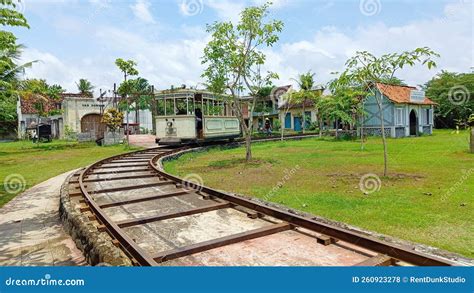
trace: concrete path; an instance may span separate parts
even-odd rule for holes
[[[66,173],[46,181],[26,191],[11,201],[0,210],[0,266],[71,266],[86,265],[83,255],[76,247],[73,241],[63,229],[59,216],[59,197],[61,185],[70,173]]]
[[[153,135],[130,135],[130,144],[132,145],[139,146],[145,148],[151,148],[158,147],[158,145],[155,140],[157,138]]]

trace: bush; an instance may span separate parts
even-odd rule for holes
[[[65,135],[65,139],[68,141],[76,141],[77,139],[77,133],[73,131],[71,127],[69,125],[65,125],[64,129]]]
[[[280,131],[281,129],[281,124],[280,120],[276,119],[278,120],[274,120],[273,127],[273,131]]]
[[[314,121],[316,122],[312,122],[308,128],[308,130],[312,131],[316,131],[319,130],[319,126],[318,122]]]

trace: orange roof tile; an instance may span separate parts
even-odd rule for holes
[[[426,96],[423,102],[414,102],[410,100],[411,95],[411,91],[416,89],[415,87],[407,86],[392,85],[380,83],[377,83],[376,86],[379,91],[385,96],[395,103],[408,104],[415,104],[434,105],[438,105]]]

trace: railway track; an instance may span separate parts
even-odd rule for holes
[[[69,196],[80,201],[80,212],[91,214],[90,219],[97,222],[97,230],[111,235],[115,244],[125,252],[135,265],[143,266],[172,265],[233,265],[250,266],[254,265],[313,266],[450,266],[456,264],[446,259],[416,251],[411,247],[393,244],[356,232],[338,227],[254,201],[250,199],[211,189],[188,179],[182,179],[166,173],[159,167],[163,158],[191,149],[192,147],[177,148],[157,148],[115,156],[95,163],[73,176],[69,183],[73,191]]]

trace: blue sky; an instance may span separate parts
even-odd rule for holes
[[[205,31],[206,23],[227,20],[236,21],[240,10],[246,6],[260,4],[263,0],[91,0],[22,0],[19,8],[26,16],[31,26],[30,30],[18,28],[13,30],[25,46],[24,60],[42,60],[27,72],[25,76],[45,78],[52,83],[59,83],[70,91],[75,91],[74,82],[81,78],[87,78],[100,88],[110,88],[114,82],[119,82],[121,77],[113,62],[117,57],[137,60],[139,72],[159,89],[184,83],[194,86],[201,82],[200,75],[203,68],[199,60],[208,37]],[[418,67],[400,72],[399,76],[412,85],[422,84],[443,69],[454,71],[468,72],[473,65],[473,0],[410,1],[406,0],[348,0],[342,1],[274,0],[270,17],[280,19],[286,24],[278,45],[266,51],[268,59],[267,68],[280,74],[279,84],[288,84],[297,74],[310,70],[315,72],[319,83],[326,83],[331,77],[331,71],[342,71],[344,62],[358,50],[367,50],[377,54],[413,49],[420,46],[429,46],[442,55],[438,61],[439,67],[431,71]]]

